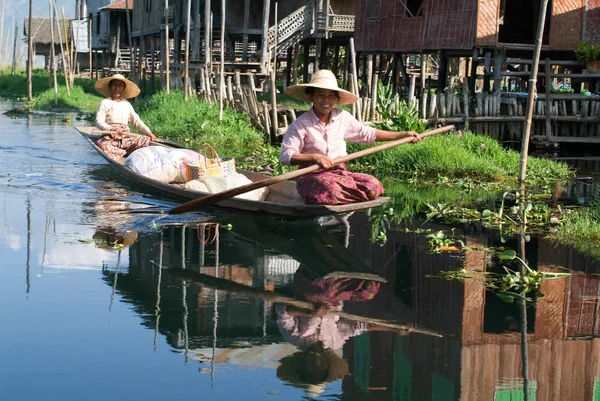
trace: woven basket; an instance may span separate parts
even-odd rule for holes
[[[235,172],[236,172],[235,162],[234,158],[220,158],[214,148],[209,144],[203,144],[199,152],[200,160],[196,161],[188,161],[187,165],[188,173],[188,180],[195,180],[205,176],[227,176]]]

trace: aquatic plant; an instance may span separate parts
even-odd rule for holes
[[[73,110],[79,110],[83,112],[95,113],[102,97],[97,94],[90,94],[84,91],[82,87],[76,86],[70,89],[70,95],[67,94],[66,86],[60,85],[58,88],[58,104],[55,106],[55,100],[54,89],[48,89],[35,97],[30,104],[33,108],[40,110],[66,109]]]
[[[426,235],[426,239],[428,237],[429,251],[433,253],[437,253],[455,251],[459,251],[466,247],[463,241],[455,238],[455,231],[453,228],[451,231],[451,236],[446,235],[446,233],[442,230]]]
[[[397,99],[397,96],[393,96],[393,87],[391,84],[385,85],[379,80],[377,90],[377,99],[376,110],[382,116],[382,121],[374,123],[375,128],[391,131],[409,131],[424,132],[427,127],[427,122],[420,117],[418,108],[415,104],[409,105],[403,100]]]
[[[502,265],[503,273],[487,271],[483,272],[463,269],[452,271],[442,271],[438,276],[429,276],[427,277],[442,278],[452,280],[481,279],[487,291],[492,292],[501,298],[505,302],[511,303],[517,300],[524,300],[528,302],[534,302],[530,294],[534,294],[536,298],[540,298],[544,296],[540,291],[541,284],[544,280],[562,278],[572,274],[568,273],[541,272],[531,269],[524,260],[517,256],[516,252],[511,249],[501,249],[496,255],[499,262],[502,263],[513,261],[518,263],[518,269],[512,269],[506,266]]]
[[[600,242],[600,203],[593,203],[587,208],[570,208],[564,209],[564,217],[556,227],[552,231],[547,234],[550,239],[567,246],[571,246],[583,253],[592,256],[595,260],[600,260],[600,249],[598,245]]]

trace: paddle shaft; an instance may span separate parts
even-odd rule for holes
[[[253,296],[258,296],[267,301],[275,303],[283,303],[301,309],[313,312],[317,311],[317,305],[312,302],[295,299],[257,288],[251,287],[228,280],[212,276],[186,269],[176,268],[170,268],[167,270],[177,276],[194,281],[213,288],[221,290],[247,294]],[[359,321],[401,331],[407,331],[440,337],[444,336],[436,331],[415,327],[411,324],[402,323],[356,315],[349,313],[333,310],[328,310],[327,313],[336,315],[347,320]]]
[[[156,139],[158,140],[152,142],[161,144],[166,145],[171,147],[184,149],[185,147],[182,146],[176,143],[171,141],[167,141],[159,138]],[[91,133],[95,134],[108,135],[113,134],[117,131],[93,131]],[[123,134],[123,136],[144,136],[146,135],[135,134],[137,133],[128,132],[127,134]]]
[[[184,213],[204,205],[212,204],[257,189],[302,176],[317,171],[321,168],[317,163],[308,167],[300,169],[281,175],[258,181],[214,194],[187,202],[170,210],[168,214],[175,214]],[[362,150],[333,160],[334,165],[339,164],[407,143],[412,141],[414,137],[408,137],[397,140],[384,143],[384,144]],[[454,126],[450,125],[425,132],[419,135],[423,138],[452,130]]]

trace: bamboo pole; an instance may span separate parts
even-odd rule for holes
[[[14,36],[13,49],[13,56],[12,71],[12,75],[15,75],[17,66],[17,60],[16,55],[18,31],[18,23],[15,22]]]
[[[28,100],[31,101],[32,99],[32,74],[33,62],[32,35],[31,28],[32,12],[32,8],[33,0],[29,0],[29,6],[28,29],[28,51],[27,74],[27,80],[28,96]]]
[[[189,54],[190,48],[189,44],[190,36],[190,30],[191,8],[191,0],[187,0],[186,25],[186,34],[185,53],[184,76],[184,99],[186,103],[188,100],[188,94],[189,90],[188,86],[189,74]],[[221,121],[221,116],[218,120]]]
[[[534,99],[536,90],[537,76],[543,36],[548,0],[542,0],[538,20],[538,29],[536,37],[536,44],[532,62],[532,68],[529,82],[526,117],[520,158],[520,166],[518,179],[520,183],[525,183],[527,164],[529,143],[531,131],[533,113]]]
[[[9,43],[10,37],[11,27],[9,26],[7,34],[6,43],[4,54],[2,58],[2,63],[1,68],[2,72],[5,68],[6,66],[6,57],[8,53]],[[0,45],[1,47],[1,43],[0,41]]]
[[[69,46],[68,35],[67,23],[65,17],[64,11],[64,7],[61,7],[61,12],[63,24],[63,29],[65,37],[66,50],[67,56],[66,58],[67,62],[67,69],[66,73],[68,76],[69,82],[69,86],[73,87],[72,86],[74,82],[73,83],[73,78],[71,64],[71,55]]]
[[[165,89],[167,94],[171,93],[170,92],[170,49],[169,26],[169,0],[165,0],[165,7],[164,11],[165,15],[165,52],[164,59],[165,67],[164,65],[165,71],[165,84],[166,88]]]
[[[50,27],[51,33],[51,62],[53,73],[54,95],[54,106],[57,107],[58,105],[58,88],[56,72],[56,62],[55,58],[54,39],[53,15],[53,10],[52,6],[53,0],[49,0]]]
[[[5,14],[5,6],[6,0],[3,0],[0,21],[0,47],[1,47],[3,39],[4,20]],[[7,47],[3,49],[0,49],[0,60],[2,57],[2,53],[7,53],[8,51],[8,44]]]
[[[351,85],[352,91],[356,96],[360,98],[357,76],[356,56],[353,37],[349,38],[350,54],[352,66],[353,84]],[[357,120],[362,121],[361,105],[360,102],[356,102],[357,112]]]
[[[371,110],[370,112],[371,116],[371,120],[373,121],[377,120],[376,117],[377,94],[378,82],[378,75],[379,74],[375,73],[372,78],[371,85],[372,85],[371,96]]]
[[[88,40],[89,60],[89,76],[90,80],[93,80],[92,51],[92,22],[92,18],[88,18]]]
[[[211,1],[205,1],[205,9],[204,14],[205,12],[204,18],[205,22],[204,39],[205,46],[204,50],[205,54],[205,58],[204,62],[206,71],[210,76],[210,71],[212,59],[212,53],[211,46],[212,48],[211,35],[211,29],[212,25],[211,20]]]
[[[277,66],[277,48],[278,42],[277,38],[278,32],[278,4],[279,3],[275,2],[274,10],[275,32],[274,48],[273,53],[273,64],[270,75],[271,85],[271,95],[272,123],[272,127],[271,142],[275,145],[278,132],[278,123],[277,104],[277,100],[276,96],[277,92],[276,84]]]
[[[59,36],[59,40],[61,52],[61,58],[62,62],[66,88],[68,97],[70,95],[70,89],[67,70],[63,44],[62,39],[62,35],[60,27],[56,5],[56,0],[52,0],[52,3],[54,11],[54,16]]]
[[[128,33],[128,40],[130,55],[130,64],[131,76],[135,83],[135,78],[137,74],[136,68],[137,60],[136,54],[134,54],[133,47],[132,30],[131,23],[131,19],[129,11],[129,0],[125,0],[126,4],[126,18]]]
[[[225,50],[225,26],[226,0],[221,0],[221,11],[222,15],[221,20],[220,45],[220,66],[219,89],[219,122],[221,123],[223,119],[223,104],[224,90],[225,80],[224,76],[225,70],[225,63],[224,59],[225,55],[224,48]]]

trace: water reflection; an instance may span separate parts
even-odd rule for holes
[[[522,319],[523,307],[506,304],[487,291],[480,280],[452,282],[424,278],[428,274],[462,267],[482,271],[492,268],[485,250],[467,251],[464,261],[446,254],[427,254],[425,237],[410,232],[390,231],[385,247],[366,244],[368,220],[364,215],[351,216],[347,227],[321,228],[287,225],[272,221],[234,220],[230,231],[208,225],[165,228],[151,235],[142,235],[130,251],[129,271],[120,278],[117,287],[144,317],[145,323],[169,339],[169,344],[200,364],[199,370],[218,379],[223,365],[269,367],[283,382],[305,390],[305,396],[333,395],[332,383],[342,382],[343,399],[363,399],[367,395],[381,399],[427,399],[444,395],[456,400],[504,399],[509,394],[551,394],[555,380],[584,380],[580,385],[561,388],[563,396],[574,399],[593,394],[600,367],[595,360],[584,357],[598,352],[597,298],[585,300],[584,293],[597,295],[599,270],[597,262],[578,263],[575,251],[558,249],[538,238],[526,244],[528,265],[540,271],[556,271],[562,266],[574,268],[575,274],[568,279],[544,281],[536,307],[527,307],[531,319]],[[466,233],[467,244],[492,245],[481,232]],[[523,362],[525,340],[529,345],[529,366]],[[107,283],[113,284],[114,269],[105,270]],[[392,327],[379,326],[372,321],[392,323]],[[404,322],[417,326],[414,332]],[[522,371],[526,366],[530,379]],[[345,319],[344,313],[355,319]]]

